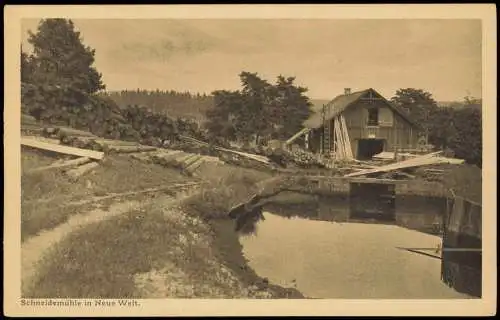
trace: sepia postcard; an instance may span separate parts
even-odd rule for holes
[[[481,315],[496,315],[496,18],[494,5],[475,4],[379,5],[251,5],[5,6],[4,151],[4,308],[6,316],[190,316]]]

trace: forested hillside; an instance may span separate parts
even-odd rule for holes
[[[212,108],[213,104],[213,97],[210,95],[186,92],[178,92],[170,90],[144,90],[139,89],[133,90],[112,91],[101,93],[102,96],[107,96],[122,108],[132,105],[144,106],[158,113],[167,114],[171,117],[175,118],[179,117],[192,119],[197,121],[201,121],[205,120],[205,114],[208,109]]]

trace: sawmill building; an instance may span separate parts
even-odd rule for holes
[[[290,143],[300,137],[306,149],[315,153],[329,154],[337,158],[355,158],[360,160],[369,159],[374,155],[384,151],[391,152],[416,148],[418,142],[419,126],[409,117],[407,113],[390,102],[372,88],[361,91],[353,92],[347,88],[343,94],[336,97],[328,103],[313,107],[314,112],[304,123],[304,128],[286,142]]]

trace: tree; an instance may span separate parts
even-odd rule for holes
[[[305,94],[307,92],[307,88],[294,85],[295,77],[290,77],[286,78],[281,75],[277,77],[277,81],[274,88],[274,92],[273,97],[275,102],[270,104],[272,109],[271,115],[271,119],[276,126],[277,124],[277,137],[281,139],[285,139],[290,137],[302,128],[302,124],[312,113],[310,106],[311,106],[309,99]]]
[[[36,33],[29,32],[29,37],[28,41],[33,47],[34,81],[48,85],[70,87],[79,90],[88,94],[93,94],[105,88],[101,78],[101,74],[93,67],[95,50],[83,44],[80,36],[80,32],[76,31],[72,20],[61,19],[45,19],[41,20]]]
[[[260,138],[270,134],[273,130],[270,109],[273,99],[273,88],[268,82],[262,79],[255,73],[245,72],[244,70],[240,75],[242,86],[243,107],[238,111],[241,111],[237,114],[238,124],[238,137],[245,141],[250,141],[249,137],[254,137],[256,143],[258,143]]]
[[[21,46],[20,64],[21,80],[22,83],[32,83],[33,66],[32,61],[32,57],[25,52]]]
[[[29,56],[21,53],[22,65],[22,80],[26,81],[24,90],[22,92],[22,104],[29,113],[37,118],[48,122],[66,124],[72,126],[76,125],[84,112],[88,112],[85,107],[96,102],[90,97],[106,87],[102,82],[100,73],[93,67],[95,50],[83,45],[79,32],[75,30],[73,21],[64,19],[44,19],[40,21],[36,34],[30,31],[28,41],[33,47],[33,53]]]
[[[454,152],[456,157],[466,160],[467,163],[479,165],[477,166],[482,167],[482,113],[480,105],[467,105],[464,107],[455,111],[454,124],[456,134],[450,143],[450,147]]]
[[[451,146],[457,134],[455,126],[455,120],[456,110],[452,107],[442,107],[434,111],[429,120],[429,142],[435,146],[441,149],[445,150]]]
[[[208,120],[205,126],[209,133],[212,140],[217,140],[217,138],[223,138],[230,141],[237,138],[236,134],[238,125],[238,121],[237,116],[240,112],[243,105],[243,99],[241,93],[237,91],[218,90],[213,92],[214,102],[213,108],[207,110],[206,113]]]
[[[295,77],[278,76],[275,85],[271,84],[254,73],[244,72],[239,73],[242,87],[241,91],[217,91],[213,92],[215,105],[213,109],[206,113],[208,119],[207,128],[212,135],[229,137],[244,142],[254,141],[258,144],[261,138],[269,138],[273,137],[284,139],[294,134],[302,127],[302,123],[311,114],[309,98],[305,94],[308,89],[294,85]]]
[[[432,126],[431,121],[433,115],[439,110],[436,102],[432,96],[432,94],[421,89],[409,88],[406,88],[397,90],[395,96],[390,99],[396,105],[406,111],[410,116],[413,119],[423,128],[423,132],[425,136],[429,135]]]

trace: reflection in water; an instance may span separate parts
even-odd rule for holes
[[[244,212],[237,217],[235,225],[235,230],[241,234],[245,235],[252,234],[256,233],[257,227],[257,223],[262,220],[265,220],[262,207],[258,206],[259,207],[255,207],[250,211]]]
[[[418,232],[392,225],[357,223],[340,223],[294,218],[287,218],[266,212],[259,214],[257,210],[252,219],[245,220],[250,224],[259,225],[258,235],[245,234],[240,237],[244,253],[251,267],[261,276],[266,277],[272,282],[287,287],[295,286],[307,296],[315,298],[343,298],[352,299],[375,298],[383,299],[414,298],[420,299],[433,298],[465,298],[440,281],[440,260],[398,249],[400,247],[435,247],[441,242],[439,237]]]

